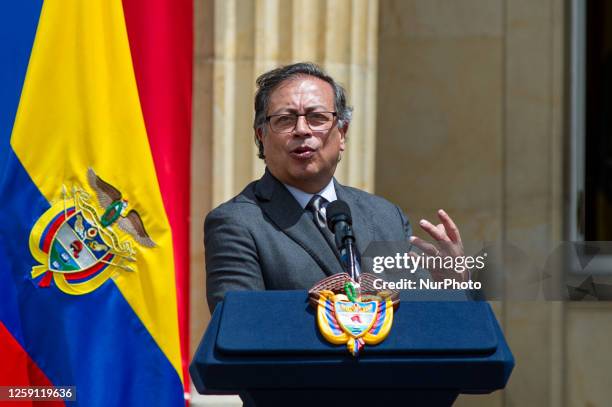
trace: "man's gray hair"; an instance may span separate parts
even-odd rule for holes
[[[271,70],[259,76],[256,81],[257,87],[254,104],[255,112],[254,122],[253,126],[255,130],[255,142],[258,148],[258,158],[265,159],[263,145],[257,137],[257,129],[265,130],[266,119],[270,96],[273,91],[283,82],[289,79],[301,76],[310,76],[318,78],[330,84],[334,92],[334,103],[338,122],[337,124],[338,128],[343,128],[349,124],[352,116],[352,107],[347,105],[346,93],[343,87],[317,65],[313,63],[305,62],[300,62]]]

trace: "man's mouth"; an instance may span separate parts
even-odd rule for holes
[[[297,159],[308,159],[312,157],[315,153],[316,151],[315,149],[308,146],[301,146],[292,150],[290,154],[293,157]]]

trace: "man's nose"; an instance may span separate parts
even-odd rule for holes
[[[311,131],[309,127],[305,116],[298,116],[297,119],[296,126],[294,132],[297,135],[309,135]]]

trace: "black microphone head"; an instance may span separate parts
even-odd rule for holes
[[[333,232],[335,232],[335,226],[338,221],[343,221],[352,226],[352,220],[350,208],[346,202],[341,200],[336,200],[327,205],[326,210],[326,214],[327,222],[329,229]]]

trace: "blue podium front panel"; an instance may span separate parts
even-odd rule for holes
[[[393,328],[386,341],[377,346],[366,346],[358,358],[351,357],[345,347],[328,344],[317,332],[314,312],[308,305],[306,291],[268,291],[264,292],[232,292],[227,294],[224,303],[218,305],[190,369],[196,388],[201,392],[236,392],[248,389],[350,389],[453,389],[466,393],[485,393],[504,387],[515,363],[489,305],[484,302],[402,302],[395,315]]]
[[[306,292],[299,298],[294,291],[271,291],[266,293],[236,292],[228,293],[221,316],[216,346],[219,352],[229,355],[316,354],[346,354],[346,347],[329,344],[318,332],[314,309],[308,305]],[[378,355],[385,354],[438,354],[492,354],[497,348],[498,343],[489,307],[478,302],[463,301],[459,302],[401,302],[396,314],[391,332],[385,341],[374,347],[366,346],[364,354]]]

